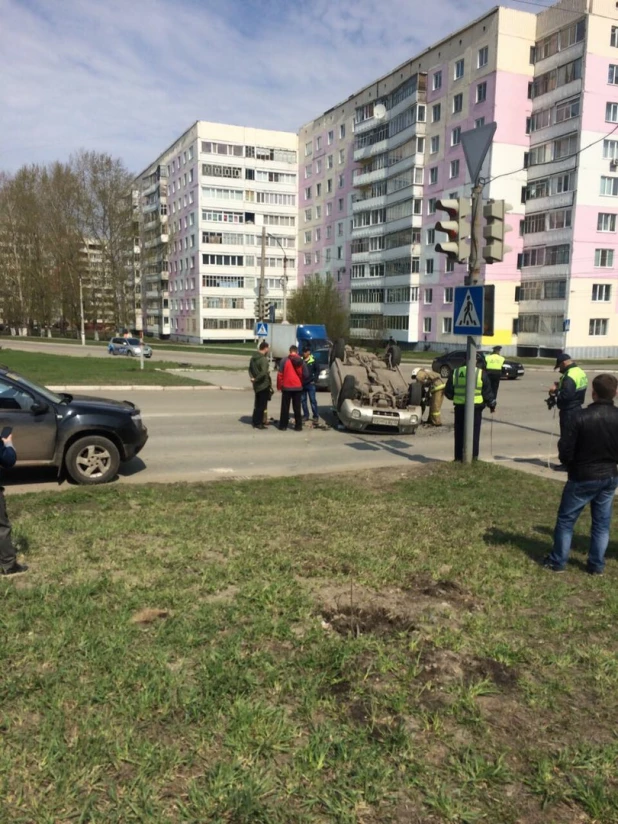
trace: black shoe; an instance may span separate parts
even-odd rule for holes
[[[283,427],[279,426],[279,430],[282,431],[287,431],[288,427]]]
[[[559,465],[553,465],[552,468],[555,471],[565,472],[568,471],[567,467],[561,464],[557,464]]]
[[[302,431],[303,429],[303,427],[302,426],[298,427],[295,426],[294,429],[294,431]]]
[[[565,573],[565,567],[560,567],[551,561],[549,556],[547,556],[543,559],[542,566],[546,570],[556,573]]]
[[[16,561],[12,566],[7,569],[2,568],[1,573],[3,575],[12,575],[25,573],[28,569],[28,566],[24,564],[20,564]]]
[[[604,572],[602,569],[598,569],[590,566],[588,565],[586,568],[587,575],[588,574],[592,576],[603,576]]]

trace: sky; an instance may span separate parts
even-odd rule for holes
[[[0,0],[0,171],[13,171],[25,164],[68,160],[71,153],[82,148],[119,156],[133,173],[138,173],[198,119],[292,131],[436,41],[496,5],[492,0],[239,0]],[[528,0],[503,3],[536,13],[542,9]]]

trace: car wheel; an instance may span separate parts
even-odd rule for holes
[[[443,364],[440,368],[439,372],[441,377],[444,379],[448,380],[450,377],[452,369],[447,364]]]
[[[353,375],[347,375],[344,379],[338,398],[337,405],[337,410],[339,411],[346,400],[353,400],[356,396],[356,382]]]
[[[116,476],[120,463],[120,457],[118,449],[112,441],[102,436],[92,435],[77,439],[68,449],[65,456],[65,464],[67,472],[76,483],[86,485],[102,484],[110,481]]]
[[[517,375],[513,375],[511,376],[507,376],[507,379],[510,380],[517,380],[519,376]]]
[[[423,398],[423,386],[418,381],[414,380],[410,385],[409,398],[409,404],[412,406],[421,406]]]
[[[393,345],[390,350],[391,354],[391,362],[392,366],[397,367],[401,364],[402,356],[401,352],[401,348],[397,345]]]
[[[152,353],[148,353],[150,354],[144,354],[144,356],[146,359],[150,359],[152,357]]]
[[[345,356],[345,338],[339,338],[333,345],[331,349],[329,360],[329,365],[332,365],[335,359],[344,360]]]

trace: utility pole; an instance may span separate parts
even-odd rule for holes
[[[265,312],[265,264],[266,242],[266,230],[265,225],[263,225],[261,239],[261,254],[260,277],[258,297],[258,320],[263,321],[265,320],[264,314]]]
[[[288,284],[287,269],[287,257],[284,250],[283,267],[284,271],[283,275],[282,286],[283,294],[282,321],[283,325],[288,323],[287,316],[287,288]]]
[[[80,274],[79,281],[79,288],[80,310],[80,321],[81,341],[81,345],[84,346],[86,345],[85,332],[84,303],[83,298],[83,280]]]
[[[464,439],[463,462],[468,464],[472,463],[473,453],[474,423],[474,402],[476,387],[476,353],[477,349],[474,337],[468,335],[467,340],[465,405],[464,416]],[[468,268],[467,285],[478,285],[480,274],[480,256],[479,251],[482,245],[482,198],[483,186],[477,178],[472,191],[470,255],[468,261]]]

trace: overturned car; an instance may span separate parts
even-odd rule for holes
[[[397,346],[390,347],[383,358],[345,345],[344,340],[339,340],[331,347],[330,388],[333,406],[341,423],[348,429],[358,431],[385,427],[402,434],[414,434],[421,421],[422,386],[414,380],[407,380],[400,369],[401,353]]]

